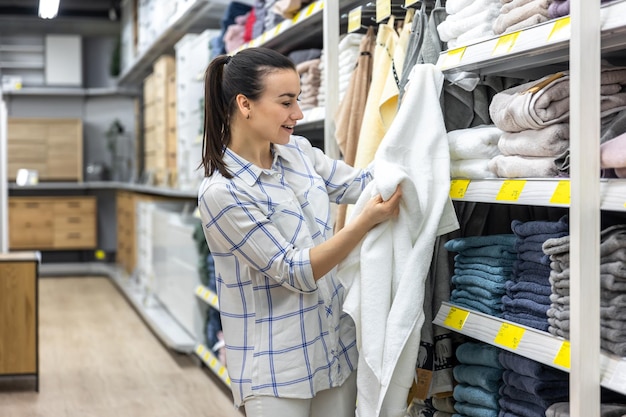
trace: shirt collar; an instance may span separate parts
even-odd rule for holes
[[[243,158],[228,148],[226,148],[224,153],[223,160],[227,168],[232,174],[235,177],[239,178],[250,186],[254,185],[262,174],[270,171],[259,167]],[[280,147],[276,147],[272,145],[273,160],[272,167],[276,166],[277,159],[280,154]]]

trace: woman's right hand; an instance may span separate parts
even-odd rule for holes
[[[369,226],[368,229],[388,219],[397,217],[399,213],[399,207],[402,195],[402,191],[400,186],[398,186],[395,192],[389,199],[385,201],[380,194],[374,197],[367,202],[359,216],[359,220],[361,220]]]

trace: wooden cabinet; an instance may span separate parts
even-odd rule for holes
[[[38,171],[39,181],[83,181],[83,132],[82,121],[78,119],[17,118],[8,118],[8,176],[11,181],[15,180],[18,169],[30,169]]]
[[[0,254],[0,375],[34,375],[38,378],[38,264],[38,256],[34,253],[11,253],[7,254]]]
[[[9,247],[13,250],[35,249],[40,250],[56,250],[95,249],[97,245],[97,217],[96,198],[92,196],[79,196],[75,197],[9,197]]]

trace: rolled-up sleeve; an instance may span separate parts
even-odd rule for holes
[[[309,293],[317,290],[310,261],[309,248],[297,248],[285,238],[269,217],[250,196],[225,183],[213,183],[199,197],[199,210],[208,240],[211,244],[211,252],[216,256],[234,256],[248,267],[274,280],[282,286],[299,293]],[[242,271],[228,271],[238,275]]]

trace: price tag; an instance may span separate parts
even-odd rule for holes
[[[282,22],[275,26],[275,27],[272,33],[273,33],[273,37],[277,36],[281,31],[282,30],[283,22]]]
[[[470,179],[454,179],[456,180],[451,180],[449,196],[453,199],[460,199],[464,198],[465,194],[470,183]]]
[[[103,260],[106,258],[106,254],[105,251],[101,250],[96,250],[94,255],[97,260]]]
[[[492,56],[506,54],[510,52],[514,46],[517,39],[520,33],[519,31],[500,36],[492,52]]]
[[[265,43],[267,40],[267,32],[265,32],[261,35],[260,39],[260,43],[261,45],[265,44]]]
[[[455,48],[457,49],[448,50],[444,57],[442,66],[444,69],[455,66],[460,64],[466,49],[466,47]]]
[[[563,204],[570,205],[570,180],[560,180],[557,185],[553,194],[550,200],[550,203],[555,204]]]
[[[569,370],[571,366],[570,363],[570,341],[563,341],[559,350],[553,362],[555,364],[563,367]]]
[[[502,323],[499,331],[494,340],[494,343],[514,350],[516,349],[521,341],[526,329],[513,325],[509,323]]]
[[[228,377],[227,376],[225,381],[228,386],[230,386],[231,382],[230,378]]]
[[[405,0],[405,2],[404,6],[407,7],[408,7],[417,3],[418,3],[419,0]]]
[[[559,19],[555,20],[549,35],[548,34],[547,42],[555,42],[560,41],[569,40],[571,36],[571,20],[570,16],[566,16]]]
[[[466,320],[469,315],[469,311],[454,307],[450,307],[450,309],[446,318],[444,321],[444,325],[451,327],[458,330],[462,329]]]
[[[206,363],[210,358],[209,352],[208,351],[204,353],[203,358]]]
[[[349,12],[348,19],[348,32],[354,32],[360,29],[362,20],[362,6],[360,6],[354,9],[353,9]]]
[[[526,180],[507,180],[503,182],[503,183],[496,197],[496,201],[517,201],[519,198],[522,192],[526,182]]]
[[[209,363],[209,366],[213,368],[217,365],[217,359],[214,357],[212,357]]]
[[[211,304],[215,306],[219,305],[218,304],[218,299],[217,295],[214,295],[211,300]]]
[[[376,19],[377,23],[378,23],[387,18],[391,16],[391,0],[377,0],[376,3]]]
[[[226,371],[225,367],[221,366],[218,372],[218,374],[221,378],[225,373]]]
[[[311,3],[306,9],[304,16],[306,18],[310,17],[316,9],[317,4],[315,3]]]
[[[204,351],[204,346],[202,345],[198,345],[196,349],[196,353],[199,355],[202,355]]]

